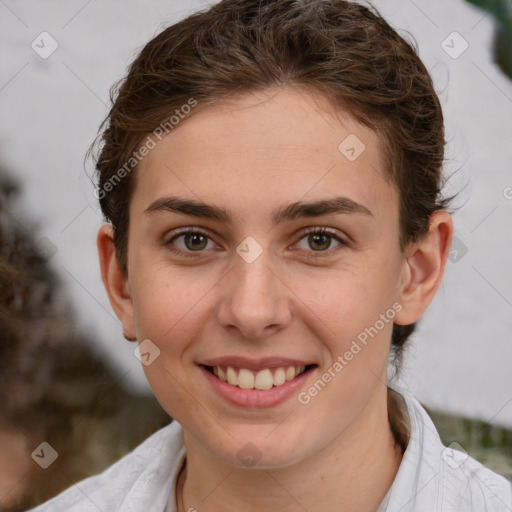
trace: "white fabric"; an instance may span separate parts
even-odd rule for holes
[[[444,446],[432,421],[423,407],[412,395],[403,394],[408,410],[411,426],[411,437],[393,484],[377,512],[512,512],[512,484],[505,478],[495,473],[464,453]],[[174,421],[154,434],[134,450],[101,474],[87,479],[74,485],[50,501],[35,508],[33,512],[175,512],[175,488],[177,475],[185,455],[181,425]]]

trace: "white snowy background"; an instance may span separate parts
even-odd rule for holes
[[[409,32],[418,42],[420,54],[433,76],[443,104],[449,141],[446,174],[454,173],[448,191],[463,190],[456,204],[462,206],[454,216],[456,242],[441,288],[408,349],[401,385],[428,406],[483,419],[498,425],[512,426],[512,83],[493,62],[492,43],[494,24],[492,17],[460,0],[383,0],[374,2],[387,20],[403,33]],[[133,345],[125,341],[101,283],[95,240],[102,219],[93,193],[91,164],[84,169],[84,156],[108,110],[110,85],[120,78],[140,48],[164,27],[207,4],[199,1],[51,0],[0,0],[0,39],[2,62],[0,73],[0,162],[14,173],[24,187],[16,217],[21,224],[36,220],[40,227],[39,234],[49,240],[56,251],[50,262],[61,276],[82,328],[97,340],[106,357],[123,376],[124,384],[143,393],[149,390],[138,360],[133,356]],[[45,30],[58,42],[58,49],[45,60],[30,47]]]

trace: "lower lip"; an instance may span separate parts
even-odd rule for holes
[[[306,381],[317,368],[313,367],[292,380],[280,386],[274,386],[267,390],[244,389],[230,385],[229,383],[221,381],[203,366],[198,366],[204,375],[218,394],[233,405],[249,408],[266,408],[278,405],[284,402],[293,396],[297,396]]]

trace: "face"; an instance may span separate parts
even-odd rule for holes
[[[137,182],[130,206],[127,297],[122,320],[144,345],[147,354],[146,377],[161,404],[209,454],[228,464],[243,466],[242,455],[253,450],[260,467],[286,467],[318,452],[358,421],[361,410],[386,388],[386,368],[394,316],[398,309],[405,262],[399,248],[398,194],[386,177],[379,136],[341,111],[334,115],[332,106],[319,96],[291,88],[237,96],[194,113],[151,150],[137,169]]]

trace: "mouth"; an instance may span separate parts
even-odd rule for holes
[[[262,391],[280,387],[314,370],[318,365],[312,364],[297,366],[288,366],[272,367],[256,370],[240,367],[220,365],[211,366],[205,364],[201,364],[202,367],[219,380],[234,387],[246,390],[258,390]]]

